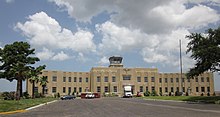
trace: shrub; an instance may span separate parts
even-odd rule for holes
[[[162,96],[162,92],[160,92],[159,95]]]
[[[150,96],[150,92],[148,91],[147,90],[144,94],[144,96]]]
[[[156,91],[152,91],[151,96],[158,96],[157,92]]]
[[[57,96],[59,99],[60,97],[60,93],[58,91]]]
[[[15,92],[4,92],[3,91],[2,96],[4,99],[5,100],[14,100],[15,98]]]
[[[29,99],[30,97],[30,96],[26,91],[25,93],[24,91],[23,96],[25,99]]]
[[[186,96],[189,96],[188,92],[186,92]]]
[[[170,91],[169,94],[170,97],[172,95]]]
[[[208,91],[207,96],[210,96],[210,93]]]

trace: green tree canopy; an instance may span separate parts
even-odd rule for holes
[[[202,73],[206,71],[217,72],[219,72],[220,70],[220,26],[218,29],[212,30],[214,29],[209,29],[207,34],[195,33],[191,33],[191,34],[186,36],[190,41],[188,44],[187,48],[187,53],[191,53],[191,58],[193,58],[196,62],[194,67],[190,69],[188,73],[187,74],[188,77],[192,78],[193,76],[197,76]]]
[[[4,78],[10,81],[17,80],[17,98],[20,99],[20,97],[22,94],[22,80],[24,80],[30,77],[30,70],[34,68],[30,65],[32,65],[39,61],[39,58],[31,56],[29,55],[33,55],[35,50],[36,49],[31,49],[29,44],[26,42],[15,42],[12,44],[5,45],[5,47],[4,48],[0,48],[0,60],[1,64],[0,69],[0,74],[1,78]]]

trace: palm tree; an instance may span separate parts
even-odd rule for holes
[[[33,77],[29,78],[29,80],[32,84],[32,98],[35,98],[35,83],[38,83],[39,81],[39,76],[31,76]]]
[[[44,90],[45,92],[45,88],[48,82],[47,77],[48,76],[45,76],[41,77],[39,81],[41,86],[42,86],[42,94],[44,95],[45,94]]]
[[[41,79],[41,77],[39,75],[43,73],[41,72],[44,68],[45,69],[46,66],[44,65],[42,66],[40,66],[36,68],[32,67],[30,74],[30,76],[29,80],[32,84],[32,98],[35,98],[35,93],[34,95],[35,91],[35,89],[34,91],[35,87],[35,83],[38,83]]]

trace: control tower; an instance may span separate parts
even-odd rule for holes
[[[122,60],[123,58],[119,56],[113,56],[109,58],[110,63],[109,67],[123,67]]]

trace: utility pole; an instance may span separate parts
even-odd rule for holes
[[[183,86],[182,73],[182,59],[181,46],[181,40],[179,40],[180,54],[180,73],[181,87],[181,92],[183,95]]]

